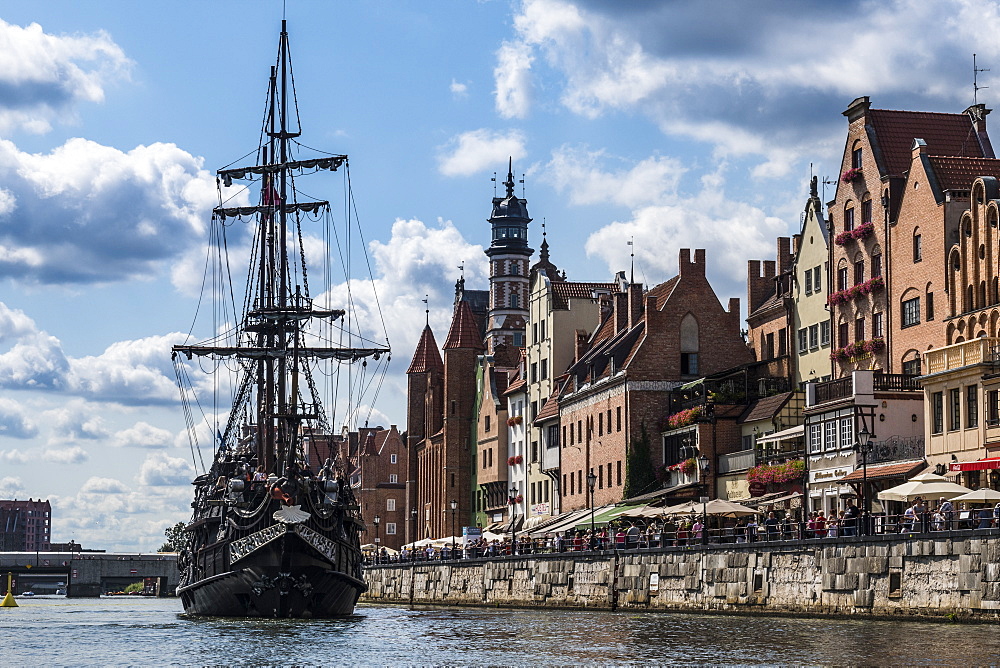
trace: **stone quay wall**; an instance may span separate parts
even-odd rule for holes
[[[764,543],[674,547],[636,551],[604,551],[374,565],[364,569],[369,591],[361,597],[363,602],[422,605],[455,605],[493,607],[545,607],[832,616],[919,617],[1000,619],[1000,530],[962,531],[933,534],[808,540]]]

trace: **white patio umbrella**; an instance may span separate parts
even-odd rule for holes
[[[689,501],[662,509],[663,514],[670,515],[699,515],[703,512],[708,515],[732,517],[756,515],[759,511],[736,503],[720,499],[713,499],[704,504],[699,501]]]
[[[987,488],[983,488],[955,497],[950,500],[956,502],[983,503],[1000,501],[1000,492]]]
[[[971,492],[970,489],[949,481],[943,476],[932,473],[929,470],[912,478],[906,482],[878,493],[877,497],[881,500],[909,501],[919,497],[923,499],[946,498],[950,499]]]

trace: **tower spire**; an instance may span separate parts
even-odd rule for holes
[[[513,196],[515,185],[512,170],[512,156],[509,156],[509,168],[508,170],[507,181],[503,182],[506,187],[506,196],[509,197]]]

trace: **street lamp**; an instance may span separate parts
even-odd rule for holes
[[[875,436],[869,432],[866,425],[862,424],[862,427],[858,434],[855,450],[862,456],[863,478],[862,490],[863,492],[863,506],[862,527],[863,535],[870,535],[870,522],[871,509],[870,496],[867,481],[867,459],[874,446],[872,440]]]
[[[516,534],[516,527],[515,520],[517,497],[518,489],[514,486],[512,486],[509,491],[509,498],[510,514],[512,538],[511,549],[511,555],[515,555],[517,551]]]
[[[375,543],[376,563],[379,563],[379,541],[380,543],[379,532],[380,516],[376,514],[373,518],[373,523],[375,527],[376,531]]]
[[[452,500],[450,504],[452,516],[452,559],[456,558],[455,557],[455,551],[456,547],[455,542],[455,521],[456,511],[458,504],[457,500]]]
[[[595,546],[596,534],[595,530],[594,505],[594,494],[597,478],[592,469],[591,469],[587,476],[587,483],[590,495],[591,519],[591,530],[590,549],[593,550]]]
[[[707,503],[709,500],[709,496],[701,496],[700,499],[703,505],[702,528],[702,544],[705,545],[708,543],[707,516]]]

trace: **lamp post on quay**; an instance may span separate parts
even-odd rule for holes
[[[517,497],[518,491],[516,487],[512,486],[509,491],[509,498],[510,514],[512,538],[511,549],[511,555],[515,555],[517,551],[516,528],[515,520]]]
[[[456,547],[455,540],[455,520],[458,503],[456,500],[452,500],[450,504],[452,519],[451,525],[452,529],[452,546],[451,555],[452,559],[455,559],[455,551]]]
[[[376,555],[375,562],[379,563],[380,556],[379,551],[379,541],[380,543],[379,532],[380,516],[376,514],[373,518],[373,523],[375,527],[376,531],[375,544],[375,551]]]
[[[867,459],[874,446],[872,440],[875,436],[869,432],[866,425],[862,424],[862,427],[857,436],[857,442],[855,448],[857,452],[862,458],[863,479],[862,488],[863,497],[862,504],[863,509],[862,518],[862,535],[871,535],[871,503],[867,480]]]
[[[708,494],[708,489],[707,474],[709,470],[709,459],[705,454],[701,454],[697,459],[698,465],[705,487],[705,495],[700,498],[703,504],[702,531],[702,544],[708,544],[707,509],[707,503],[709,499]]]
[[[596,542],[595,521],[594,515],[595,511],[594,504],[594,495],[597,478],[592,469],[591,469],[587,476],[587,481],[590,497],[591,519],[591,528],[590,549],[594,550]]]
[[[416,542],[418,539],[416,538],[417,534],[418,524],[417,520],[418,516],[418,511],[415,507],[411,509],[411,521],[412,525],[411,542],[412,543]],[[415,551],[415,547],[411,547],[411,552]]]

